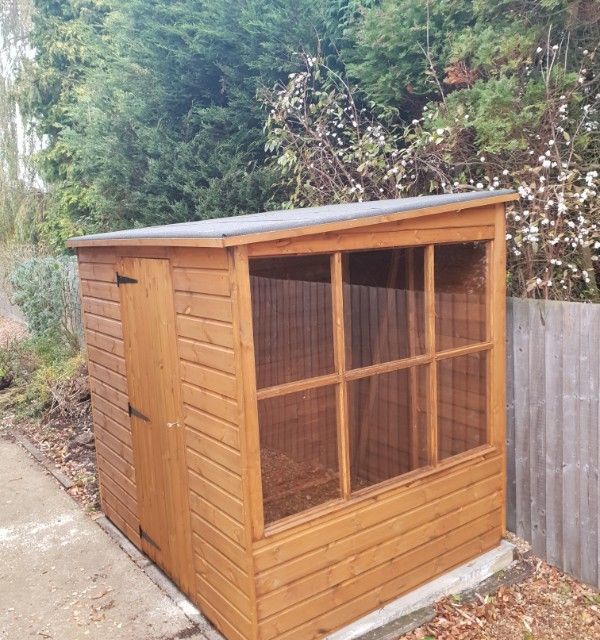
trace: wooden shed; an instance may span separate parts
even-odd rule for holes
[[[265,213],[72,238],[79,261],[102,508],[116,526],[170,576],[229,640],[318,639],[498,544],[504,529],[505,333],[505,203],[515,198],[511,191],[496,191],[371,202]]]

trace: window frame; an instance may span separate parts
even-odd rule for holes
[[[338,461],[341,491],[340,497],[265,525],[262,510],[262,495],[254,504],[260,507],[260,513],[254,518],[254,539],[263,539],[297,526],[325,514],[336,512],[358,501],[374,498],[378,494],[434,475],[500,448],[493,433],[493,406],[492,393],[496,385],[494,376],[497,328],[492,303],[498,291],[495,261],[497,254],[494,238],[466,238],[458,240],[436,241],[385,247],[377,246],[314,252],[330,256],[334,354],[334,369],[333,373],[262,388],[255,388],[253,408],[258,415],[258,402],[264,399],[335,384],[336,401]],[[344,254],[366,250],[405,249],[418,247],[424,248],[424,314],[425,350],[423,354],[355,368],[347,368],[347,346],[344,313]],[[429,464],[356,491],[351,491],[348,409],[348,382],[384,373],[388,373],[422,365],[428,368],[428,405],[427,420]],[[486,340],[436,352],[435,264],[435,247],[441,245],[457,245],[477,242],[485,243],[486,267],[485,312]],[[438,432],[437,363],[443,360],[481,352],[487,352],[486,382],[486,427],[485,444],[439,461],[438,457]],[[261,484],[260,449],[258,453],[258,484]],[[270,256],[285,259],[289,254]],[[254,258],[246,255],[247,264]],[[256,429],[261,428],[256,418]]]

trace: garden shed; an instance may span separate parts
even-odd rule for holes
[[[102,509],[116,526],[170,576],[229,640],[318,639],[498,544],[504,529],[504,413],[505,203],[516,198],[510,191],[490,191],[287,210],[72,238],[79,262]]]

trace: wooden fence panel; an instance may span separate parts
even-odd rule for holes
[[[590,584],[600,587],[599,490],[600,344],[600,305],[509,299],[507,318],[507,524],[509,529],[531,542],[534,552],[565,571]]]

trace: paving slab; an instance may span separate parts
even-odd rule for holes
[[[16,443],[0,438],[0,640],[176,640],[183,639],[206,640],[206,635],[185,614],[114,542],[98,525],[91,520],[59,485]]]

